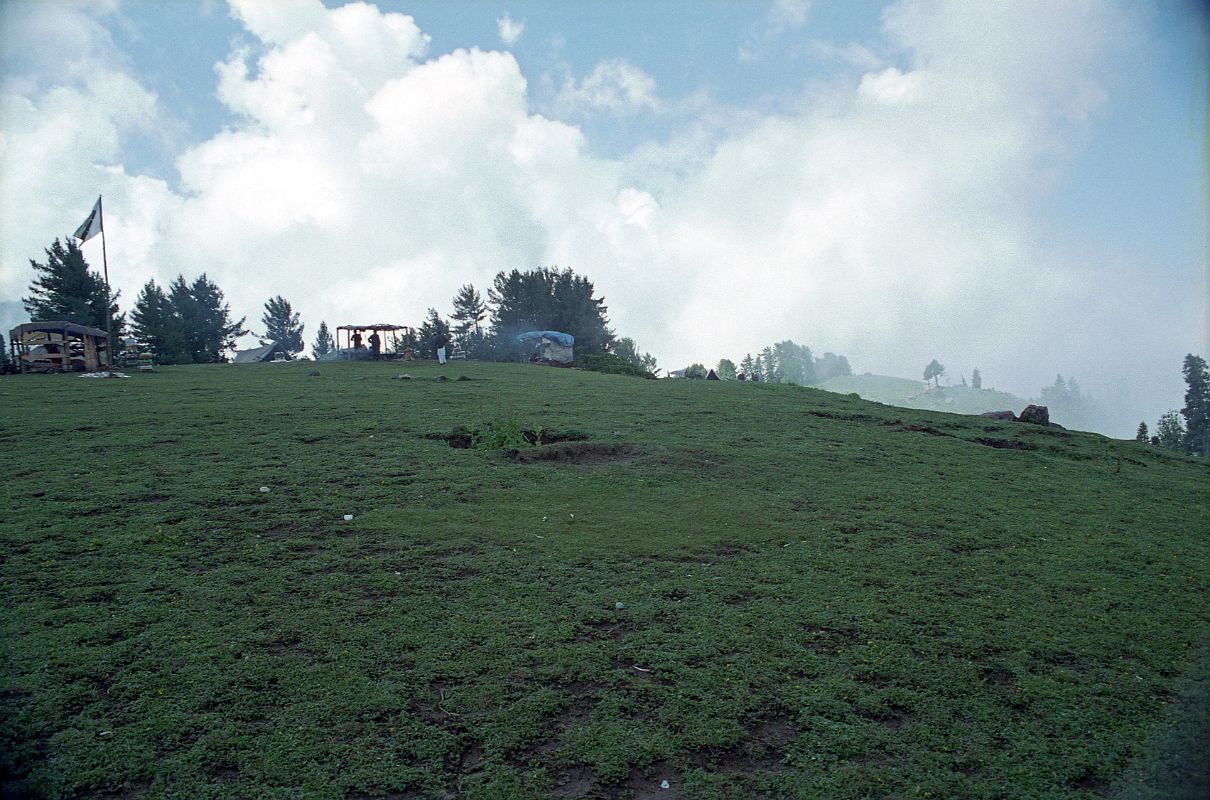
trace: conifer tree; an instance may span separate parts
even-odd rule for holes
[[[56,238],[50,248],[45,249],[46,261],[42,263],[29,259],[37,277],[29,287],[31,295],[21,300],[31,320],[40,321],[64,320],[104,330],[107,326],[105,282],[100,275],[90,270],[81,250],[75,241],[69,238],[65,245]],[[125,324],[124,316],[119,315],[118,300],[119,294],[111,293],[108,298],[109,310],[112,315],[114,340],[111,344],[111,352],[115,352]]]
[[[334,341],[325,321],[321,321],[315,340],[311,347],[312,355],[317,358],[330,352],[334,349]]]
[[[425,319],[417,333],[418,343],[414,351],[417,358],[435,359],[437,355],[434,340],[439,333],[448,338],[451,332],[449,324],[443,320],[435,308],[429,308]]]
[[[191,285],[180,274],[171,284],[168,296],[177,315],[181,318],[184,336],[183,361],[187,363],[214,363],[226,360],[226,352],[234,347],[235,339],[249,332],[243,328],[245,317],[233,323],[222,292],[203,272]]]
[[[1186,421],[1185,450],[1191,454],[1203,457],[1210,457],[1210,375],[1207,368],[1207,363],[1203,358],[1187,353],[1183,366],[1183,372],[1186,384],[1185,406],[1180,410]]]
[[[780,382],[781,376],[779,366],[776,361],[776,357],[772,347],[766,346],[760,353],[758,357],[758,363],[760,364],[761,380],[769,383]]]
[[[486,354],[485,337],[482,325],[487,316],[488,310],[480,294],[470,283],[461,287],[452,302],[453,310],[451,318],[454,322],[452,332],[457,343],[469,358],[483,358]]]
[[[740,370],[744,373],[746,378],[751,378],[755,369],[755,363],[750,353],[748,353],[741,361],[740,365]]]
[[[160,364],[175,364],[189,361],[185,356],[183,322],[164,290],[152,278],[141,290],[132,313],[132,329],[139,342],[149,348]]]
[[[298,312],[293,311],[290,303],[280,295],[266,300],[262,322],[266,328],[265,336],[261,341],[262,345],[277,342],[287,352],[287,357],[291,359],[304,349],[303,329]]]
[[[517,270],[497,273],[488,294],[491,310],[491,341],[494,358],[511,361],[526,351],[516,340],[517,335],[532,330],[555,330],[571,334],[575,340],[575,352],[579,354],[608,352],[613,340],[613,333],[608,327],[607,310],[603,299],[594,296],[595,290],[592,282],[568,269],[541,268],[523,273]]]
[[[1148,427],[1145,421],[1141,421],[1136,431],[1136,441],[1143,443],[1149,443],[1150,439]]]
[[[982,377],[979,369],[975,368],[972,375],[971,386],[974,389],[982,389]]]

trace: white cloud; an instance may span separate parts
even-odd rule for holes
[[[640,68],[622,59],[611,59],[597,64],[589,75],[578,82],[569,75],[555,100],[555,106],[561,115],[572,115],[602,110],[618,114],[634,113],[643,110],[658,110],[661,106],[657,95],[655,80]]]
[[[752,29],[745,42],[740,48],[738,56],[740,61],[754,61],[761,58],[770,44],[789,31],[794,31],[804,26],[808,19],[812,0],[774,0],[770,6]]]
[[[507,13],[502,17],[497,19],[497,27],[499,36],[504,45],[510,47],[516,44],[523,33],[525,28],[525,22],[513,20]]]
[[[91,55],[27,81],[6,80],[0,159],[0,213],[23,224],[0,226],[0,299],[18,298],[31,280],[26,260],[79,223],[98,189],[105,192],[112,273],[129,302],[146,279],[207,272],[224,289],[236,313],[258,321],[264,299],[282,293],[302,312],[309,339],[320,322],[388,321],[418,323],[429,305],[447,311],[456,288],[469,282],[484,290],[498,270],[560,264],[589,276],[606,299],[618,333],[633,336],[667,367],[731,357],[784,338],[847,354],[858,369],[913,376],[931,357],[969,359],[994,385],[1025,392],[1072,370],[1088,385],[1081,364],[1147,362],[1163,340],[1181,341],[1182,323],[1206,310],[1200,300],[1165,316],[1138,298],[1137,273],[1123,267],[1114,279],[1085,268],[1094,257],[1053,247],[1032,211],[1053,164],[1101,103],[1102,50],[1121,22],[1099,6],[1051,5],[897,4],[885,12],[885,58],[851,51],[849,76],[778,114],[746,111],[742,123],[693,126],[664,143],[644,143],[623,159],[594,158],[579,128],[531,112],[528,82],[509,53],[461,50],[426,60],[427,39],[411,18],[358,3],[334,9],[301,0],[292,5],[239,0],[233,11],[259,41],[257,54],[236,51],[217,67],[218,96],[236,115],[228,130],[180,154],[181,192],[122,168],[123,145],[133,133],[157,125],[156,99],[116,59]],[[663,109],[652,76],[617,58],[563,87],[558,106],[567,114]],[[78,11],[83,53],[105,52],[105,32]],[[1153,317],[1125,344],[1103,334],[1132,318]]]

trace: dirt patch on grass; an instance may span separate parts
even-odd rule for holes
[[[543,429],[537,432],[531,429],[521,430],[521,435],[529,445],[542,446],[563,442],[584,441],[589,440],[589,435],[581,431],[563,431]],[[425,434],[422,438],[433,440],[445,441],[451,448],[460,449],[470,449],[474,447],[476,442],[476,431],[464,426],[457,426],[448,433],[435,433]]]
[[[1013,687],[1016,683],[1015,675],[1003,668],[997,667],[984,670],[981,676],[982,680],[988,684],[1005,687]]]
[[[581,623],[585,630],[578,635],[575,640],[579,642],[608,640],[619,641],[634,630],[632,625],[614,620],[592,620]]]
[[[852,630],[836,629],[822,626],[806,625],[801,628],[806,635],[803,644],[804,648],[820,654],[834,655],[851,648],[857,641],[857,632]]]
[[[297,523],[287,522],[275,524],[261,530],[260,534],[262,538],[267,538],[274,539],[286,537],[293,533],[298,527]]]
[[[748,726],[742,740],[732,747],[722,750],[709,749],[691,754],[691,761],[711,771],[749,775],[759,772],[779,772],[787,768],[784,761],[786,752],[797,736],[797,730],[786,713],[781,712],[756,719]]]
[[[999,449],[1034,450],[1038,448],[1034,444],[1014,439],[995,439],[982,437],[978,437],[970,441],[986,446]]]
[[[164,502],[172,498],[167,495],[151,493],[131,497],[130,502],[137,503],[147,503],[151,504]]]
[[[508,456],[518,463],[527,464],[546,462],[584,464],[630,463],[642,454],[635,446],[624,443],[568,442],[547,446],[537,447],[533,449],[508,451]]]
[[[889,423],[898,430],[908,432],[918,432],[937,437],[948,437],[952,438],[953,434],[944,432],[929,426],[914,424]]]

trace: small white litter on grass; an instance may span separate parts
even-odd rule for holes
[[[109,377],[124,378],[128,378],[129,376],[120,372],[94,372],[90,373],[83,373],[78,377],[85,378],[105,378]]]
[[[622,602],[618,601],[616,602],[615,603],[615,610],[620,610],[624,608],[624,606]]]
[[[343,517],[344,521],[351,521],[354,519],[354,515],[350,514],[345,514]]]
[[[669,780],[665,779],[660,782],[660,789],[665,790],[670,788]]]
[[[269,493],[271,490],[269,486],[261,486],[258,490],[262,493]]]

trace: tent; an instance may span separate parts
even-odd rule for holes
[[[9,331],[11,358],[21,371],[78,371],[94,372],[109,365],[108,336],[104,330],[66,321],[35,321],[19,325]]]
[[[519,342],[534,344],[534,354],[530,360],[560,364],[571,364],[574,360],[573,349],[574,337],[566,333],[555,331],[544,330],[542,331],[530,331],[517,336]]]
[[[231,363],[237,364],[244,363],[263,363],[278,360],[288,360],[288,354],[280,343],[274,341],[260,347],[244,350],[236,351]]]

